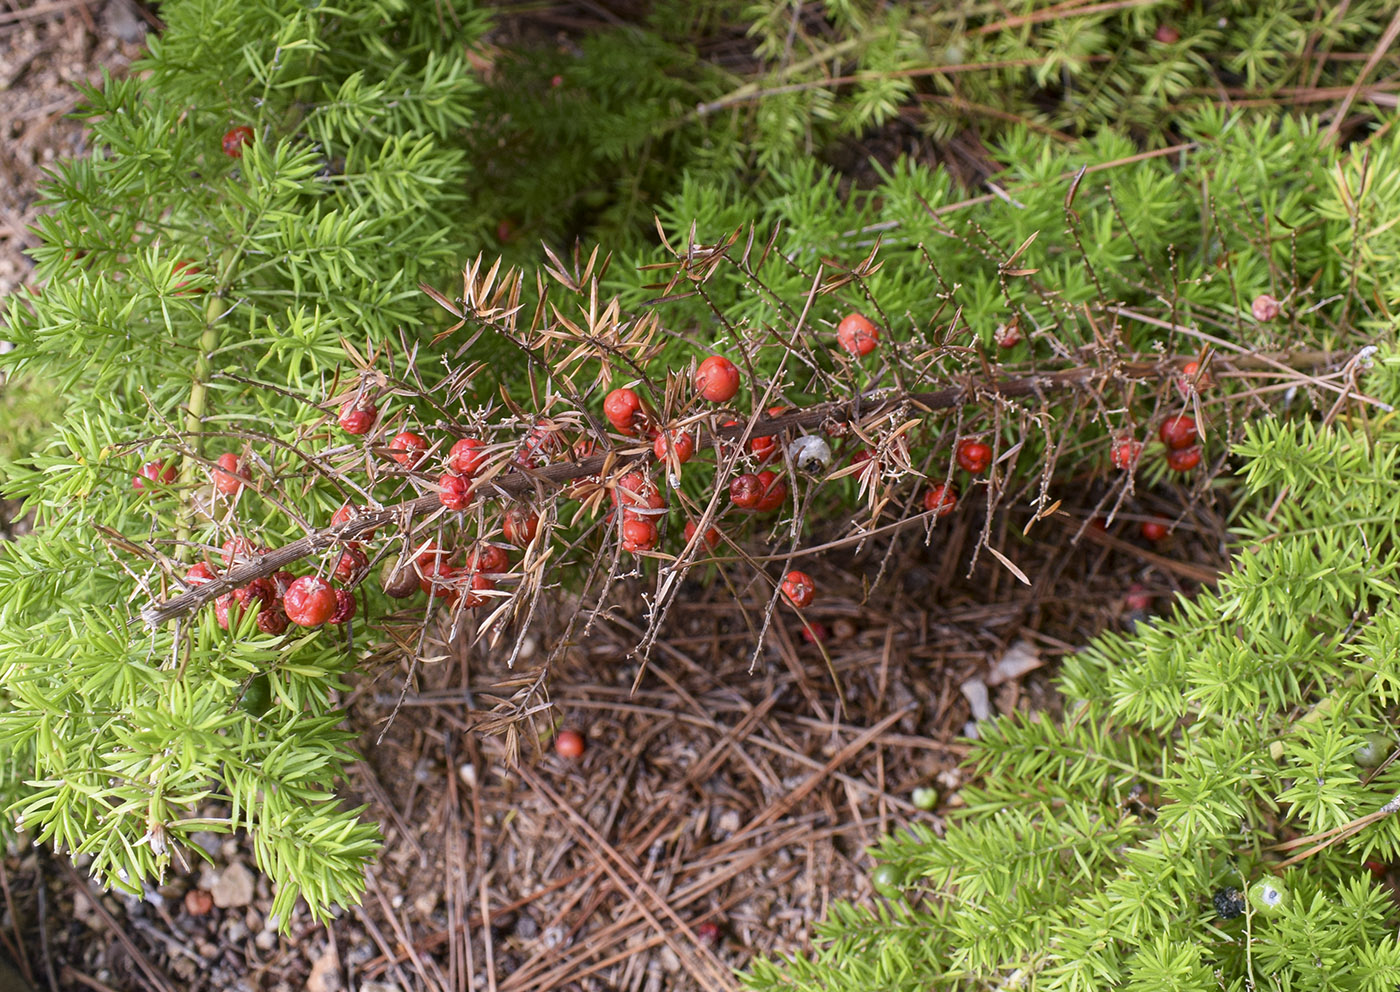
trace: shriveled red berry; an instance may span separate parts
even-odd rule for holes
[[[695,934],[701,942],[712,949],[718,947],[722,936],[721,926],[712,921],[703,921],[695,926]]]
[[[880,335],[878,329],[870,320],[860,313],[853,313],[848,315],[838,324],[837,333],[838,342],[845,351],[860,358],[867,355],[877,347]]]
[[[1278,317],[1281,311],[1281,303],[1269,294],[1261,294],[1252,301],[1251,308],[1252,314],[1257,321],[1262,322],[1272,321]]]
[[[239,616],[241,616],[242,608],[237,602],[232,592],[219,595],[214,602],[214,609],[216,621],[222,629],[228,630],[231,622],[236,623]]]
[[[622,544],[623,550],[634,552],[642,550],[652,550],[655,546],[658,536],[658,531],[656,526],[650,519],[625,519],[622,525]]]
[[[1124,604],[1129,610],[1144,611],[1150,607],[1152,599],[1151,595],[1140,585],[1135,583],[1129,588],[1124,600]]]
[[[724,403],[732,400],[739,390],[741,378],[738,368],[726,358],[717,355],[708,357],[699,364],[694,376],[694,383],[697,393],[709,402]]]
[[[603,406],[604,414],[614,427],[624,434],[630,435],[634,433],[633,428],[642,417],[642,403],[638,394],[630,388],[619,388],[611,391],[605,398]]]
[[[1183,396],[1188,396],[1192,393],[1211,388],[1214,384],[1212,379],[1208,374],[1200,372],[1200,362],[1193,360],[1183,364],[1176,386]]]
[[[1169,468],[1174,471],[1184,473],[1195,469],[1200,463],[1202,459],[1202,453],[1199,447],[1184,448],[1166,452],[1166,461]]]
[[[328,622],[335,613],[338,605],[336,591],[327,581],[316,576],[302,576],[293,581],[287,590],[283,600],[284,609],[290,621],[302,627],[318,627]]]
[[[1188,448],[1196,443],[1199,436],[1196,421],[1192,417],[1185,415],[1179,415],[1165,419],[1158,430],[1159,437],[1163,444],[1170,449],[1177,450]]]
[[[334,589],[336,604],[332,614],[327,622],[334,625],[344,624],[356,614],[357,603],[353,593],[345,589]]]
[[[656,437],[653,448],[657,460],[668,461],[673,454],[677,464],[684,464],[693,456],[695,449],[695,441],[693,435],[685,431],[665,430]]]
[[[415,561],[422,568],[434,562],[447,560],[450,556],[449,552],[439,547],[433,539],[424,540],[414,551]]]
[[[774,472],[765,470],[758,473],[758,479],[762,495],[755,509],[761,512],[770,512],[776,510],[782,506],[786,500],[788,493],[787,483]]]
[[[258,613],[255,621],[258,628],[261,632],[273,636],[280,635],[286,631],[289,621],[282,608],[275,606],[264,608]]]
[[[252,580],[248,583],[233,590],[234,597],[240,605],[246,608],[256,604],[264,608],[271,606],[277,600],[277,592],[274,584],[269,578],[261,577]]]
[[[464,510],[471,504],[473,489],[469,478],[450,472],[441,475],[438,482],[439,496],[442,505],[451,510]]]
[[[721,532],[716,528],[712,526],[706,529],[701,540],[708,549],[713,550],[717,548],[721,542],[722,538]],[[698,528],[696,523],[692,520],[687,520],[684,527],[684,537],[687,543],[692,540]]]
[[[189,276],[198,275],[203,269],[192,259],[185,259],[178,262],[173,266],[172,273]],[[190,279],[182,279],[174,284],[175,295],[186,295],[190,293],[204,293],[204,287],[198,286],[191,289],[187,289],[190,285]]]
[[[986,471],[992,461],[992,449],[984,443],[968,439],[964,439],[958,443],[955,454],[957,463],[965,470],[973,474],[979,474]]]
[[[236,454],[227,452],[220,455],[217,460],[218,467],[213,474],[215,485],[218,491],[226,495],[234,495],[241,489],[244,484],[240,478],[244,473],[244,468]]]
[[[934,512],[936,518],[950,515],[955,511],[958,497],[957,489],[944,483],[935,483],[925,493],[923,499],[924,510]]]
[[[526,508],[512,505],[504,514],[502,520],[502,531],[505,541],[519,547],[524,547],[532,541],[537,533],[539,520],[538,515]]]
[[[764,497],[764,486],[756,474],[744,473],[734,478],[731,482],[729,488],[731,502],[736,506],[746,509],[756,509]]]
[[[1128,436],[1120,436],[1113,440],[1111,448],[1111,460],[1114,466],[1122,470],[1131,470],[1140,457],[1143,449],[1143,443]]]
[[[426,456],[429,445],[427,441],[416,433],[404,431],[396,434],[390,443],[390,453],[394,460],[405,467],[413,468],[420,464]]]
[[[184,900],[184,905],[186,913],[191,916],[197,917],[206,915],[214,909],[214,901],[211,893],[204,889],[198,888],[192,888],[185,893]]]
[[[294,574],[287,571],[278,571],[271,577],[279,600],[284,598],[287,590],[296,577]]]
[[[1389,866],[1383,862],[1372,860],[1364,861],[1364,866],[1372,873],[1374,877],[1381,878],[1385,877],[1389,871]]]
[[[464,476],[471,477],[484,465],[487,459],[485,443],[475,438],[464,438],[455,442],[449,452],[448,465],[452,471]]]
[[[555,753],[564,759],[575,760],[582,757],[586,749],[586,742],[581,734],[573,730],[563,730],[555,737]]]
[[[496,589],[496,582],[486,575],[477,574],[471,576],[460,593],[461,604],[466,608],[475,608],[485,605],[490,597],[482,594]]]
[[[816,588],[814,580],[807,573],[797,570],[787,572],[781,583],[782,593],[789,603],[800,608],[808,606],[814,601]]]
[[[350,403],[341,408],[337,422],[341,429],[352,435],[363,435],[368,433],[373,427],[378,415],[378,407],[371,403]]]
[[[465,564],[466,570],[488,574],[501,573],[507,571],[510,566],[509,558],[505,550],[495,545],[482,543],[478,545],[467,554]]]
[[[1014,315],[1011,319],[996,328],[995,339],[999,347],[1003,349],[1012,349],[1021,342],[1023,338],[1020,328],[1019,317]]]
[[[222,137],[222,150],[225,155],[235,158],[241,158],[244,145],[252,142],[254,138],[254,133],[251,127],[244,125],[239,125],[229,129]]]
[[[173,461],[166,463],[153,461],[145,464],[141,467],[138,474],[133,477],[132,487],[139,490],[147,488],[142,481],[159,482],[166,485],[174,483],[177,477],[176,465]]]
[[[1143,538],[1153,542],[1159,542],[1166,539],[1169,534],[1169,526],[1167,521],[1159,519],[1153,519],[1141,522],[1140,531]]]
[[[354,582],[368,566],[368,560],[365,554],[357,549],[351,548],[342,552],[336,563],[334,570],[334,576],[336,580],[346,584]]]
[[[201,561],[191,566],[186,573],[185,580],[186,584],[191,586],[200,585],[213,580],[217,577],[213,570],[206,564]]]
[[[801,629],[801,635],[804,641],[808,643],[823,643],[828,640],[830,636],[830,632],[826,625],[816,621],[812,621],[808,625],[804,625]]]

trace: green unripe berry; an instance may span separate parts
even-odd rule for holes
[[[931,787],[922,786],[915,788],[912,792],[912,802],[918,809],[926,811],[932,810],[937,806],[939,799],[938,791]]]
[[[1290,892],[1279,879],[1271,878],[1264,878],[1255,882],[1249,889],[1249,902],[1256,912],[1267,915],[1273,914],[1282,910],[1289,904]]]
[[[897,869],[892,864],[879,864],[871,874],[871,881],[874,888],[879,894],[888,899],[896,899],[901,897],[903,893],[903,881]]]
[[[1375,768],[1384,762],[1391,752],[1394,746],[1394,741],[1386,735],[1379,733],[1371,733],[1364,736],[1361,743],[1354,752],[1354,759],[1357,765],[1363,768]]]

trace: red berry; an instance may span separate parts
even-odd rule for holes
[[[700,363],[694,375],[694,385],[697,392],[706,400],[717,403],[727,403],[738,393],[740,384],[740,372],[734,364],[722,356],[710,356]]]
[[[343,552],[338,559],[334,569],[334,576],[338,581],[348,584],[353,582],[368,567],[368,560],[365,554],[357,549],[351,548]]]
[[[837,330],[838,341],[842,348],[851,354],[860,357],[867,355],[877,347],[879,338],[879,331],[869,319],[858,313],[853,313],[846,316],[839,324]]]
[[[1268,294],[1261,294],[1252,301],[1251,310],[1255,319],[1260,322],[1267,322],[1272,321],[1278,317],[1281,311],[1281,306],[1278,300]]]
[[[420,589],[431,598],[444,597],[455,602],[458,594],[452,587],[459,570],[449,564],[445,558],[432,557],[425,563],[420,555],[418,563]]]
[[[564,730],[559,732],[555,740],[555,751],[560,757],[572,760],[582,757],[586,748],[586,742],[581,734],[573,730]]]
[[[513,456],[513,463],[527,469],[534,469],[539,467],[553,456],[565,450],[565,442],[556,425],[551,421],[540,419],[535,424]]]
[[[226,495],[235,495],[244,484],[239,477],[244,474],[244,469],[236,454],[227,452],[218,456],[217,463],[219,468],[214,471],[214,479],[217,490]]]
[[[634,425],[642,418],[642,405],[640,397],[634,390],[627,388],[619,388],[611,391],[604,400],[603,411],[608,420],[623,434],[632,435]]]
[[[360,404],[351,403],[342,407],[338,419],[338,425],[346,432],[352,435],[363,435],[368,433],[373,427],[378,415],[378,407],[371,403]]]
[[[1171,470],[1181,473],[1190,471],[1200,465],[1202,454],[1199,447],[1180,449],[1168,451],[1166,455],[1166,462]]]
[[[694,437],[689,432],[668,430],[657,435],[653,448],[656,458],[662,461],[666,461],[673,452],[677,464],[684,464],[693,456],[695,449]]]
[[[1143,443],[1128,436],[1120,436],[1114,439],[1111,449],[1111,460],[1115,467],[1124,470],[1131,470],[1140,457],[1143,447]]]
[[[273,583],[276,590],[277,599],[283,599],[292,582],[295,581],[296,576],[289,572],[285,571],[277,571],[272,577]]]
[[[413,468],[422,462],[430,445],[425,439],[415,433],[404,431],[394,436],[390,443],[390,453],[394,460],[405,467]]]
[[[519,547],[524,547],[534,540],[538,529],[539,518],[537,514],[523,507],[513,506],[506,511],[502,519],[502,530],[505,541]]]
[[[1175,45],[1180,39],[1180,33],[1178,29],[1169,24],[1163,24],[1158,26],[1154,33],[1154,37],[1157,42],[1166,45]]]
[[[336,611],[338,605],[336,591],[327,581],[316,576],[303,576],[294,580],[288,588],[284,597],[284,609],[290,621],[302,627],[318,627],[329,621]]]
[[[232,128],[225,133],[222,139],[222,149],[225,155],[235,158],[241,158],[243,145],[250,143],[254,137],[254,133],[251,127],[244,125],[240,125]]]
[[[986,471],[992,462],[992,449],[984,443],[967,439],[958,442],[956,449],[956,460],[960,467],[972,474],[980,474]]]
[[[815,597],[815,582],[807,573],[793,569],[787,573],[781,583],[782,593],[791,605],[801,608],[811,605]]]
[[[176,481],[177,473],[174,461],[164,463],[153,461],[143,465],[132,481],[133,488],[140,490],[146,488],[142,480],[155,481],[168,485]]]
[[[1124,603],[1128,610],[1145,611],[1151,606],[1152,597],[1143,587],[1135,583],[1130,588],[1124,599]]]
[[[787,498],[788,490],[787,484],[774,472],[764,470],[757,475],[762,495],[756,507],[761,512],[770,512],[776,510],[782,506]]]
[[[256,603],[264,608],[272,606],[277,598],[277,592],[274,584],[269,578],[261,577],[233,590],[233,594],[238,603],[246,608]]]
[[[721,929],[718,924],[712,921],[704,921],[696,925],[694,929],[698,939],[707,946],[713,949],[719,945],[722,936]]]
[[[173,274],[196,275],[202,271],[201,267],[192,259],[185,259],[176,263],[172,269]],[[175,283],[174,288],[177,295],[185,295],[185,289],[189,284],[189,280],[185,279]],[[204,293],[204,287],[196,287],[187,292]]]
[[[474,438],[465,438],[454,442],[448,457],[448,466],[454,472],[467,477],[474,476],[487,460],[484,442]]]
[[[756,474],[746,473],[736,477],[731,481],[729,489],[731,502],[736,506],[746,509],[756,509],[764,497],[764,487]]]
[[[451,510],[463,510],[469,506],[472,498],[473,488],[468,478],[449,472],[440,476],[438,483],[440,500],[443,506]]]
[[[1212,387],[1214,383],[1210,376],[1200,372],[1200,363],[1193,360],[1183,364],[1176,386],[1183,396],[1188,396],[1192,393]]]
[[[204,562],[199,562],[190,567],[185,576],[185,584],[192,586],[204,584],[215,579],[217,574]]]
[[[466,555],[465,567],[468,571],[492,574],[508,571],[510,563],[508,555],[502,548],[489,544],[480,544]]]
[[[701,540],[708,549],[713,550],[717,548],[721,542],[722,538],[721,532],[716,528],[712,526],[707,528]],[[698,528],[694,520],[687,520],[684,529],[684,536],[687,543],[692,540]]]
[[[934,512],[936,518],[948,516],[955,511],[958,498],[957,489],[942,483],[938,483],[931,486],[925,493],[923,499],[923,505],[926,511]]]
[[[274,606],[260,610],[255,621],[259,630],[268,635],[276,636],[285,632],[289,623],[286,613],[280,607]]]
[[[1166,539],[1169,533],[1169,526],[1166,520],[1153,519],[1142,522],[1140,529],[1143,538],[1153,542],[1158,542]]]
[[[336,603],[334,611],[327,622],[334,625],[342,625],[355,615],[357,605],[353,593],[345,589],[334,589]]]
[[[1199,436],[1196,422],[1192,417],[1185,415],[1179,415],[1165,419],[1159,428],[1159,438],[1166,447],[1173,450],[1179,450],[1191,447],[1197,442]]]
[[[648,519],[633,518],[624,520],[622,526],[623,550],[634,552],[641,550],[650,550],[654,548],[658,537],[658,531],[655,523]]]
[[[1382,862],[1371,860],[1364,862],[1364,866],[1377,878],[1382,878],[1389,872],[1389,866]]]
[[[490,598],[480,593],[496,589],[495,581],[485,575],[477,574],[471,576],[466,585],[466,591],[460,594],[461,604],[466,608],[475,608],[486,604]],[[448,601],[455,604],[457,596],[454,590],[454,594]]]
[[[1108,521],[1103,516],[1094,516],[1088,523],[1090,527],[1102,533],[1107,533],[1108,529]]]
[[[778,452],[778,440],[776,436],[758,436],[750,439],[750,451],[758,460],[761,465],[772,459]],[[767,412],[770,417],[777,417],[786,412],[787,408],[782,406],[770,407]]]
[[[416,563],[421,567],[425,567],[437,561],[445,561],[450,555],[438,546],[435,541],[430,539],[425,541],[414,551]]]
[[[813,621],[801,628],[801,635],[806,643],[824,643],[830,637],[830,633],[827,627],[822,623]]]
[[[231,592],[220,595],[215,600],[214,606],[216,622],[223,630],[229,630],[231,619],[236,622],[237,616],[241,614],[241,609]],[[239,611],[234,617],[230,616],[231,610]]]
[[[1022,341],[1022,335],[1020,329],[1018,316],[1013,316],[1010,320],[996,329],[995,340],[999,347],[1003,349],[1011,349]]]
[[[238,537],[227,540],[222,546],[224,565],[240,564],[250,561],[262,551],[248,539],[244,537]]]

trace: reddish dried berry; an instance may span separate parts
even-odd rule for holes
[[[1255,319],[1260,322],[1267,322],[1272,321],[1278,317],[1281,311],[1281,305],[1278,300],[1268,294],[1261,294],[1252,301],[1251,310]]]
[[[713,550],[717,548],[721,542],[722,538],[721,532],[716,528],[712,526],[707,528],[702,537],[702,541],[708,549]],[[684,527],[684,536],[687,543],[692,540],[698,528],[694,520],[687,520]]]
[[[342,430],[352,435],[363,435],[369,433],[375,424],[378,414],[378,407],[371,403],[350,403],[341,408],[338,419],[338,424]]]
[[[1196,421],[1191,417],[1184,414],[1168,418],[1160,425],[1158,433],[1161,441],[1168,448],[1174,450],[1189,448],[1197,442],[1199,436]]]
[[[438,483],[440,501],[443,506],[451,510],[464,510],[471,504],[473,489],[469,478],[449,472],[440,476]]]
[[[1011,349],[1020,343],[1023,339],[1019,324],[1019,316],[1013,316],[1008,322],[999,326],[995,333],[995,341],[1001,349]]]
[[[689,432],[668,430],[657,435],[653,446],[654,454],[658,460],[667,461],[673,454],[677,464],[684,464],[693,456],[695,449],[695,439]]]
[[[1373,860],[1364,861],[1364,866],[1372,873],[1374,877],[1383,878],[1388,874],[1389,866],[1385,863]]]
[[[958,443],[955,454],[956,460],[960,467],[972,474],[980,474],[986,471],[992,462],[992,449],[984,443],[968,439],[964,439]]]
[[[722,936],[722,931],[718,924],[712,921],[704,921],[696,925],[694,929],[697,937],[701,942],[712,949],[718,947]]]
[[[1174,45],[1179,41],[1181,36],[1179,30],[1170,24],[1160,24],[1154,32],[1154,39],[1161,44],[1170,45]]]
[[[620,388],[612,390],[604,399],[603,410],[608,420],[623,434],[632,435],[634,426],[643,416],[641,399],[635,391],[629,388]]]
[[[204,584],[215,579],[216,575],[208,565],[199,561],[189,568],[185,577],[186,584],[192,586]]]
[[[285,632],[289,624],[288,617],[280,607],[274,606],[262,609],[258,614],[255,621],[258,628],[261,632],[273,636],[280,635]]]
[[[1111,449],[1111,461],[1115,467],[1124,470],[1131,470],[1140,457],[1143,449],[1143,443],[1127,436],[1121,436],[1114,439]]]
[[[222,150],[225,155],[235,158],[241,158],[244,145],[252,142],[254,138],[254,133],[251,127],[244,125],[238,125],[227,131],[222,137]]]
[[[256,603],[264,608],[268,607],[274,604],[277,598],[277,592],[274,584],[269,578],[261,577],[252,580],[248,583],[233,590],[234,597],[241,606],[247,608]]]
[[[133,477],[132,487],[139,490],[147,488],[142,481],[159,482],[166,485],[174,483],[177,477],[175,462],[164,463],[153,461],[143,465],[137,475]]]
[[[1190,471],[1198,466],[1202,459],[1201,449],[1197,447],[1168,451],[1166,455],[1166,461],[1169,468],[1174,471],[1181,473]]]
[[[471,477],[484,465],[487,459],[484,442],[474,438],[463,438],[453,444],[448,457],[448,466],[452,471],[464,476]]]
[[[334,589],[336,604],[334,610],[328,621],[331,625],[342,625],[355,615],[357,604],[353,593],[345,589]]]
[[[624,520],[622,527],[622,546],[625,551],[634,552],[642,550],[652,550],[655,546],[658,536],[657,526],[649,519],[643,519],[633,518]]]
[[[241,616],[241,608],[230,591],[219,596],[214,601],[215,620],[222,629],[228,630],[231,622],[237,622],[237,616]],[[232,617],[230,611],[236,611]]]
[[[208,891],[198,888],[193,888],[186,892],[183,902],[185,910],[188,915],[197,917],[206,915],[212,911],[214,907],[213,897]]]
[[[838,325],[837,336],[840,346],[849,353],[859,358],[867,355],[877,347],[880,335],[877,327],[862,314],[853,313],[846,316]]]
[[[414,551],[416,563],[421,567],[425,567],[434,562],[447,560],[450,555],[447,551],[439,547],[433,539],[427,539]]]
[[[447,596],[455,601],[456,595],[455,591],[450,591],[458,572],[456,568],[449,564],[445,558],[434,557],[425,562],[421,556],[418,561],[419,581],[420,589],[431,597]]]
[[[788,493],[787,483],[771,471],[761,471],[757,476],[760,487],[761,496],[756,508],[759,512],[770,512],[776,510],[782,506],[786,500]]]
[[[810,605],[815,597],[815,584],[811,576],[804,572],[796,570],[791,570],[785,576],[781,584],[782,593],[789,603],[796,607],[803,608]]]
[[[228,566],[236,563],[240,564],[250,561],[263,551],[245,537],[236,537],[228,540],[222,546],[224,564]]]
[[[774,436],[758,436],[750,439],[749,445],[751,453],[755,456],[760,464],[765,463],[773,458],[778,452],[778,438]],[[787,408],[782,406],[770,407],[767,412],[770,417],[777,417],[786,412]]]
[[[477,574],[470,577],[466,584],[466,589],[460,594],[461,604],[466,608],[475,608],[485,605],[490,598],[481,593],[496,589],[495,581],[485,575]],[[455,603],[455,598],[451,601]]]
[[[736,477],[731,481],[729,489],[730,499],[735,506],[746,509],[756,509],[764,497],[764,487],[756,474],[746,473]]]
[[[244,473],[244,468],[236,454],[227,452],[218,456],[217,463],[218,467],[213,474],[215,486],[218,491],[226,495],[234,495],[241,489],[244,484],[240,478]]]
[[[582,757],[586,749],[586,742],[581,734],[573,730],[563,730],[555,737],[555,753],[564,759],[575,760]]]
[[[800,633],[806,643],[824,643],[830,637],[830,633],[827,627],[820,622],[812,621],[808,625],[804,625],[801,629]]]
[[[495,545],[487,544],[479,544],[467,554],[465,564],[466,570],[488,574],[494,574],[507,571],[510,565],[509,558],[505,550]]]
[[[343,551],[336,563],[334,570],[334,576],[338,581],[348,584],[356,580],[368,566],[368,560],[365,554],[357,549],[351,548]]]
[[[292,573],[285,571],[278,571],[271,577],[279,600],[284,598],[287,590],[296,577]]]
[[[738,393],[741,379],[739,370],[732,362],[721,356],[710,356],[700,363],[694,375],[694,385],[697,392],[705,399],[711,402],[722,403],[728,402]]]
[[[1123,601],[1127,609],[1135,611],[1145,611],[1151,606],[1152,597],[1141,585],[1133,584],[1129,589]]]
[[[429,445],[425,439],[415,433],[404,431],[394,436],[390,443],[390,453],[394,460],[405,467],[413,468],[420,464],[426,456]]]
[[[1140,529],[1141,534],[1144,539],[1154,542],[1165,540],[1169,534],[1169,525],[1167,521],[1159,519],[1153,519],[1142,522]]]
[[[537,514],[523,507],[513,506],[506,511],[502,519],[502,533],[506,541],[518,547],[525,547],[535,538],[538,528],[539,519]]]
[[[925,493],[923,499],[924,510],[934,512],[936,519],[952,514],[955,510],[958,499],[958,494],[956,488],[942,483],[938,483],[931,486]]]
[[[1214,384],[1210,376],[1200,371],[1200,365],[1198,361],[1192,360],[1183,365],[1177,381],[1177,387],[1183,396],[1188,396],[1195,392],[1211,388]]]
[[[304,627],[318,627],[329,621],[336,611],[338,603],[335,589],[325,580],[315,576],[302,576],[293,581],[284,595],[284,609],[290,621]]]

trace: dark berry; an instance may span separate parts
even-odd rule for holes
[[[1216,892],[1213,897],[1213,903],[1217,914],[1221,919],[1226,920],[1237,918],[1245,912],[1246,906],[1246,900],[1244,894],[1234,887],[1225,887]]]
[[[356,601],[353,593],[345,589],[335,589],[335,608],[328,621],[330,624],[337,625],[343,624],[353,617],[356,611]]]

